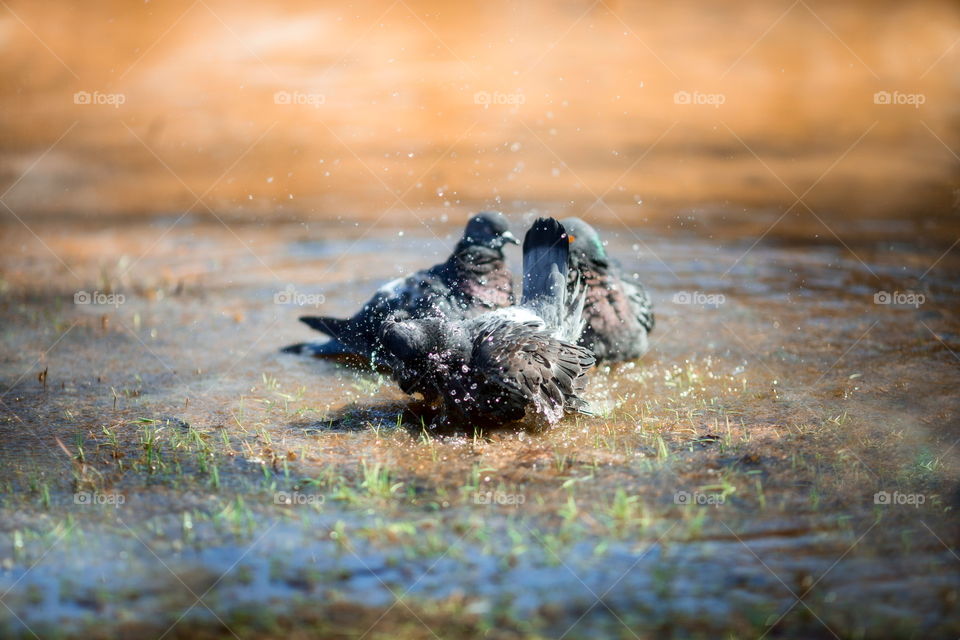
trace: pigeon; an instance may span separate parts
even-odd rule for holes
[[[583,327],[581,318],[586,289],[574,287],[573,295],[568,295],[567,282],[569,244],[563,225],[551,218],[539,218],[525,236],[523,248],[524,279],[521,304],[462,320],[439,318],[407,320],[389,317],[379,331],[392,375],[405,393],[420,393],[427,402],[443,405],[435,424],[472,423],[475,428],[495,427],[529,418],[537,427],[556,423],[569,410],[590,413],[581,395],[586,385],[586,374],[595,361],[588,348],[574,344]]]
[[[584,311],[585,327],[577,342],[592,351],[598,361],[621,361],[639,358],[649,349],[648,336],[654,326],[654,317],[649,294],[640,282],[623,274],[620,265],[608,257],[601,240],[595,229],[579,218],[572,217],[561,220],[570,238],[570,274],[578,273],[587,289]],[[568,288],[581,286],[579,282],[569,279]]]
[[[469,220],[462,237],[447,260],[435,266],[389,282],[381,287],[353,317],[345,319],[320,316],[304,316],[299,319],[312,328],[331,337],[330,341],[303,343],[286,347],[283,351],[318,356],[336,356],[357,355],[374,363],[379,346],[378,329],[388,314],[404,319],[436,316],[457,320],[514,304],[513,279],[504,258],[503,248],[506,243],[519,244],[517,238],[510,232],[507,220],[501,213],[488,211],[476,214]]]

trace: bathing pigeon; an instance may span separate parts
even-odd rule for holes
[[[470,219],[460,240],[448,260],[433,267],[390,282],[382,286],[357,314],[347,319],[318,316],[304,316],[299,319],[312,328],[331,336],[331,341],[304,343],[287,347],[283,351],[321,356],[359,355],[373,360],[379,347],[378,332],[380,325],[388,315],[403,319],[413,318],[440,317],[457,320],[513,304],[513,280],[504,258],[503,248],[506,243],[520,244],[510,231],[506,218],[498,212],[480,212]]]
[[[567,281],[569,244],[563,226],[554,219],[539,218],[525,236],[523,251],[524,275],[522,305],[492,311],[470,319],[453,321],[442,318],[406,320],[390,317],[381,327],[381,341],[395,380],[406,393],[420,392],[428,402],[440,402],[443,412],[439,422],[471,423],[476,427],[492,427],[527,418],[541,424],[558,422],[565,410],[586,411],[586,402],[579,396],[586,384],[586,373],[595,362],[589,350],[574,343],[583,328],[581,317],[586,289],[576,286],[577,277],[573,277],[573,294],[568,296]]]
[[[608,257],[598,234],[589,224],[578,218],[567,218],[561,221],[570,236],[570,273],[578,272],[587,288],[584,315],[586,323],[578,343],[590,349],[598,360],[619,361],[638,358],[648,350],[648,335],[654,327],[654,317],[650,298],[644,286],[638,281],[623,274],[619,265]],[[571,280],[568,287],[580,286],[578,282]]]

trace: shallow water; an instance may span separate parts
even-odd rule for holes
[[[270,225],[159,221],[150,224],[33,226],[53,254],[26,254],[28,232],[7,227],[0,308],[3,318],[0,576],[2,628],[22,636],[59,627],[79,634],[123,632],[136,637],[281,633],[290,620],[339,619],[339,633],[420,635],[537,633],[552,636],[714,636],[728,629],[738,636],[853,637],[887,634],[947,637],[958,632],[957,466],[958,259],[941,240],[909,244],[839,226],[848,246],[823,238],[801,244],[775,230],[751,250],[767,218],[729,214],[728,233],[600,227],[610,251],[651,288],[658,317],[650,353],[641,360],[595,371],[588,395],[600,417],[567,419],[546,433],[431,434],[422,430],[417,408],[378,373],[279,353],[279,347],[313,337],[295,318],[307,309],[274,301],[289,288],[327,313],[348,313],[384,280],[442,257],[453,243],[458,217],[404,230],[349,224]],[[111,305],[73,304],[78,290],[125,296]],[[875,304],[877,292],[898,292],[897,304]],[[890,493],[892,504],[875,503],[876,492]],[[359,606],[344,624],[337,610]]]

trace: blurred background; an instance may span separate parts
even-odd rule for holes
[[[851,219],[870,222],[846,233],[893,233],[936,244],[955,239],[929,232],[954,225],[960,205],[960,73],[960,6],[952,2],[823,1],[641,3],[601,1],[451,3],[410,0],[349,4],[308,2],[252,3],[199,0],[56,2],[0,1],[0,69],[4,90],[0,99],[0,220],[13,225],[44,219],[111,222],[157,216],[251,221],[341,219],[402,225],[445,220],[445,212],[497,207],[509,213],[535,209],[607,223],[757,235],[779,220],[772,237],[810,238],[848,229]]]

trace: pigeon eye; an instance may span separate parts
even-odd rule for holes
[[[571,245],[575,240],[577,238],[572,234],[568,234],[568,241]]]

